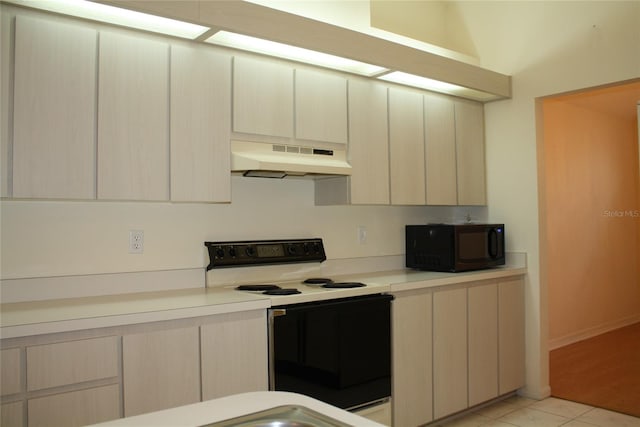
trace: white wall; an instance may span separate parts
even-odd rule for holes
[[[510,250],[527,252],[529,271],[526,291],[527,363],[527,385],[525,393],[534,397],[541,397],[549,393],[547,338],[547,285],[540,280],[538,221],[538,191],[535,101],[538,97],[640,77],[640,2],[554,2],[457,2],[457,8],[451,11],[463,22],[474,43],[482,66],[513,76],[513,99],[487,104],[485,108],[489,218],[507,223]]]
[[[199,268],[203,268],[208,262],[203,242],[207,240],[228,240],[323,237],[328,258],[335,259],[404,254],[404,225],[464,218],[468,210],[475,219],[484,219],[486,208],[354,206],[315,207],[313,181],[304,179],[289,179],[281,180],[234,177],[232,181],[232,204],[186,204],[127,202],[3,201],[1,209],[2,279]],[[144,230],[144,254],[128,254],[128,234],[131,229]],[[366,244],[358,243],[357,228],[360,224],[368,228]]]

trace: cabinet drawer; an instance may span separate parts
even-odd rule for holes
[[[0,379],[1,383],[0,389],[3,396],[21,392],[22,388],[21,377],[22,379],[22,367],[20,353],[20,349],[16,348],[12,349],[5,349],[0,352],[1,375]]]
[[[108,386],[60,394],[28,400],[28,427],[64,426],[71,427],[97,423],[120,418],[120,405],[119,386],[114,384]]]
[[[27,387],[29,391],[118,376],[118,336],[107,337],[27,347]]]

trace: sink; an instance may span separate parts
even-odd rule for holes
[[[353,427],[353,426],[319,413],[303,406],[290,405],[276,407],[266,410],[249,414],[234,418],[201,426],[202,427]]]

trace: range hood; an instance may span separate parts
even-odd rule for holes
[[[316,148],[309,146],[285,145],[259,142],[239,141],[231,141],[231,172],[242,172],[244,176],[276,178],[283,178],[287,176],[326,175],[351,175],[351,167],[346,158],[346,149],[334,149]]]

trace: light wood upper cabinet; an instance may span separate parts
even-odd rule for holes
[[[347,123],[347,79],[341,76],[321,71],[303,69],[296,69],[295,76],[295,137],[299,139],[347,144],[348,140]]]
[[[426,166],[426,205],[454,205],[458,203],[457,196],[456,136],[455,131],[454,101],[450,98],[433,94],[424,94],[425,118],[425,144]]]
[[[390,203],[389,176],[389,157],[387,95],[387,88],[374,82],[354,79],[349,81],[349,160],[352,166],[350,202],[354,204],[381,204],[385,205]]]
[[[486,205],[485,149],[484,144],[484,108],[482,104],[470,101],[456,100],[455,106],[456,141],[457,161],[457,188],[459,205]]]
[[[130,416],[197,402],[200,400],[200,376],[199,327],[189,327],[128,335],[123,336],[123,370],[124,416]]]
[[[425,155],[423,113],[423,97],[421,92],[396,88],[389,88],[389,125],[391,204],[396,205],[425,205]]]
[[[393,425],[397,427],[413,427],[425,424],[433,420],[433,410],[432,333],[432,293],[428,291],[414,291],[395,294],[392,304],[392,318],[393,332],[392,336],[393,362]]]
[[[93,199],[96,195],[96,66],[97,32],[88,28],[17,15],[15,33],[15,66],[13,172],[13,198],[46,198]]]
[[[212,323],[201,325],[202,399],[206,400],[228,395],[252,391],[264,391],[268,390],[267,320],[265,310],[261,310],[219,315]]]
[[[347,177],[334,177],[315,180],[315,198],[317,205],[345,204],[374,204],[386,205],[390,204],[389,187],[389,154],[388,131],[387,94],[386,86],[365,79],[350,79],[349,84],[349,161],[352,167],[352,175]]]
[[[225,54],[220,54],[207,49],[174,45],[171,51],[171,137],[170,141],[171,167],[171,201],[227,202],[231,200],[230,165],[231,102],[231,57]]]
[[[293,137],[294,103],[293,67],[272,61],[255,59],[239,56],[235,56],[233,60],[233,132],[291,138]]]
[[[426,200],[428,205],[486,205],[483,104],[477,102],[460,100],[433,94],[425,94],[425,139],[426,161]]]
[[[467,289],[463,288],[434,291],[433,300],[433,378],[434,418],[438,419],[462,410],[466,409],[468,404],[467,395],[468,368],[467,337]]]
[[[525,351],[524,284],[524,278],[516,278],[509,280],[502,281],[498,284],[499,312],[499,393],[504,394],[524,386],[525,382]]]
[[[494,281],[489,283],[473,285],[468,288],[468,389],[469,407],[492,399],[498,396],[498,296],[497,285]]]
[[[120,200],[169,200],[169,44],[154,40],[108,32],[101,32],[100,39],[98,116],[98,198]]]

